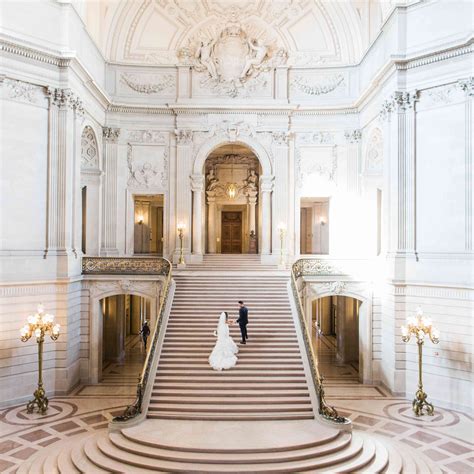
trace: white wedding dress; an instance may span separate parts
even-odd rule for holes
[[[209,363],[214,370],[220,371],[224,369],[229,369],[235,366],[237,362],[238,347],[230,336],[229,333],[229,328],[226,322],[226,317],[225,313],[221,313],[217,330],[217,342],[209,358]]]

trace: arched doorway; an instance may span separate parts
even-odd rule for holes
[[[254,152],[247,147],[239,144],[228,144],[220,147],[211,152],[205,162],[205,184],[206,206],[205,218],[206,252],[211,253],[237,254],[244,253],[258,253],[259,249],[258,240],[261,230],[261,208],[259,196],[259,181],[262,171],[259,161]]]
[[[367,359],[361,326],[361,314],[365,309],[362,301],[350,296],[332,295],[318,298],[311,302],[311,328],[313,346],[318,356],[321,371],[326,378],[350,382],[363,382],[364,378],[363,362]]]
[[[256,229],[257,251],[263,258],[271,256],[272,244],[272,195],[274,183],[273,166],[269,155],[264,146],[252,136],[243,133],[239,135],[239,140],[232,141],[230,131],[224,140],[220,134],[204,142],[199,149],[194,160],[191,178],[192,202],[192,259],[196,262],[201,261],[204,253],[217,253],[217,237],[215,229],[208,229],[209,215],[207,190],[209,186],[210,177],[206,175],[206,162],[218,149],[220,154],[228,146],[228,155],[239,155],[236,151],[238,147],[248,155],[252,155],[258,162],[258,170],[255,174],[257,186],[257,202],[255,207],[257,227]],[[209,222],[216,224],[217,218]],[[248,216],[251,221],[250,211],[249,207]],[[251,181],[255,178],[252,174]],[[250,242],[250,231],[248,237]]]
[[[141,296],[125,294],[119,294],[102,298],[99,302],[99,312],[102,321],[101,330],[101,343],[99,347],[99,379],[103,382],[112,383],[118,379],[125,383],[130,376],[136,383],[136,374],[140,372],[143,365],[145,350],[140,337],[140,331],[144,321],[150,321],[151,313],[151,303],[149,299]]]

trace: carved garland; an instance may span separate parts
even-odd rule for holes
[[[337,74],[326,79],[326,81],[316,84],[311,85],[306,82],[302,76],[297,76],[292,80],[291,85],[294,89],[297,89],[309,95],[322,95],[330,93],[338,88],[343,85],[345,79],[343,75]]]
[[[175,77],[170,74],[164,75],[161,81],[156,83],[139,83],[139,76],[125,73],[121,74],[121,82],[127,85],[131,89],[139,93],[146,94],[155,94],[163,91],[167,89],[172,89],[175,84]]]

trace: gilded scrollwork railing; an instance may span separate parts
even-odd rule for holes
[[[131,275],[161,275],[166,276],[171,270],[171,264],[167,259],[159,257],[83,257],[82,262],[82,274]]]
[[[151,340],[137,387],[136,398],[133,403],[124,410],[123,414],[114,418],[113,422],[125,422],[141,414],[143,401],[151,370],[152,363],[155,355],[159,340],[165,311],[167,306],[168,296],[171,284],[172,268],[170,261],[164,258],[156,257],[84,257],[82,263],[83,274],[90,274],[153,275],[165,277],[156,323],[153,329]]]
[[[301,259],[292,264],[291,279],[291,284],[299,320],[302,330],[305,347],[309,360],[311,370],[319,405],[318,410],[320,415],[327,420],[340,424],[350,422],[347,418],[340,416],[335,408],[327,404],[325,399],[324,384],[324,379],[319,370],[318,361],[311,339],[311,334],[305,317],[304,308],[298,288],[298,279],[306,274],[311,275],[332,274],[339,273],[339,269],[337,269],[325,261],[309,259]]]

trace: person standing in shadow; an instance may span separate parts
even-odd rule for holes
[[[140,331],[140,334],[142,338],[144,345],[145,353],[147,349],[147,340],[150,334],[150,329],[148,325],[148,321],[145,320]]]
[[[242,344],[246,344],[246,340],[248,339],[247,331],[248,317],[248,310],[243,301],[238,301],[239,307],[239,317],[236,322],[239,324],[240,329],[242,338],[241,343]]]

